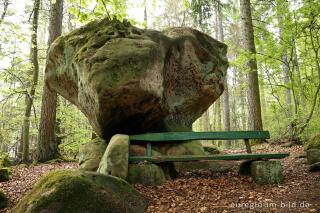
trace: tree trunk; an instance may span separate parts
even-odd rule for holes
[[[148,29],[148,24],[147,19],[148,21],[147,14],[147,9],[146,0],[144,0],[144,21],[146,25],[145,24],[145,29]]]
[[[3,3],[3,11],[0,18],[0,25],[1,25],[6,15],[9,4],[9,0],[4,0]]]
[[[34,94],[35,96],[36,87],[38,83],[39,70],[38,57],[37,35],[38,27],[38,22],[39,12],[40,0],[35,0],[34,2],[33,17],[32,24],[31,43],[30,60],[32,65],[33,73],[33,78],[31,87],[30,91],[26,95],[26,105],[24,117],[23,132],[23,161],[24,163],[28,163],[29,159],[29,132],[30,122],[31,108],[33,104]]]
[[[58,151],[55,134],[56,126],[56,116],[57,94],[53,91],[52,91],[44,84],[42,99],[41,115],[40,122],[37,152],[37,159],[40,163],[54,158]],[[49,31],[48,48],[52,44],[55,39],[61,35],[62,26],[63,10],[63,0],[56,0],[55,4],[51,4],[50,15],[49,27]],[[48,64],[48,58],[47,61]]]
[[[240,0],[240,5],[242,28],[242,32],[244,47],[245,51],[249,52],[249,56],[247,58],[247,67],[248,71],[247,78],[247,84],[248,110],[248,126],[249,130],[262,130],[263,128],[261,114],[261,109],[260,98],[258,77],[256,57],[255,56],[256,53],[254,41],[254,33],[253,29],[251,13],[250,4],[250,0]]]

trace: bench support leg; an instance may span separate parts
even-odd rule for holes
[[[252,153],[251,148],[249,143],[249,139],[244,139],[246,147],[247,153]]]
[[[147,147],[146,152],[146,156],[151,157],[152,156],[152,152],[151,143],[149,142],[148,141],[147,145],[146,149]]]

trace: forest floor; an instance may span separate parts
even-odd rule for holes
[[[233,168],[229,171],[225,173],[221,173],[208,170],[202,170],[195,172],[188,172],[180,173],[178,179],[167,181],[161,186],[150,186],[146,187],[139,184],[133,185],[137,190],[149,197],[150,203],[146,213],[161,212],[175,212],[180,213],[209,212],[238,212],[313,212],[320,213],[320,172],[309,173],[305,158],[295,158],[303,153],[302,146],[284,147],[277,145],[259,145],[254,147],[255,152],[290,152],[290,157],[281,160],[284,171],[284,183],[278,184],[261,186],[256,184],[251,177],[245,176],[240,176],[237,171],[239,162],[235,163]],[[31,189],[41,176],[52,170],[59,169],[73,169],[77,168],[77,163],[61,163],[53,165],[43,164],[21,169],[14,166],[14,172],[11,176],[11,181],[0,183],[0,187],[10,199],[9,208],[3,209],[0,213],[7,212]],[[229,152],[244,152],[244,150],[232,150]]]

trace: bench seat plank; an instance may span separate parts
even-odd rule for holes
[[[129,162],[140,162],[144,161],[156,163],[165,162],[193,161],[206,160],[232,160],[253,159],[278,159],[287,157],[291,154],[287,153],[257,153],[245,154],[241,153],[239,154],[217,155],[192,155],[170,156],[139,156],[129,157]]]
[[[151,133],[136,135],[130,135],[130,140],[133,141],[150,141],[154,142],[169,141],[173,141],[196,140],[225,140],[248,139],[269,139],[270,135],[268,131],[222,131],[218,132],[173,132],[155,133]]]

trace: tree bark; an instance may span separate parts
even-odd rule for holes
[[[31,43],[30,60],[32,65],[33,73],[33,78],[31,87],[30,92],[27,92],[26,97],[26,105],[24,117],[23,132],[23,161],[24,163],[28,163],[29,159],[29,134],[30,122],[31,108],[33,104],[33,101],[36,89],[38,82],[39,71],[38,56],[37,34],[38,28],[38,20],[39,14],[40,0],[35,0],[34,2],[33,17],[32,24]]]
[[[227,74],[226,74],[224,82],[224,91],[223,95],[224,113],[224,130],[226,131],[230,131],[230,114],[229,99],[228,82],[227,78]],[[224,36],[222,20],[221,8],[220,1],[217,1],[217,15],[219,34],[219,40],[222,42],[224,42]],[[229,141],[225,143],[228,145],[226,146],[230,145],[230,141]]]
[[[44,84],[42,99],[41,115],[40,122],[37,152],[37,159],[40,163],[54,158],[57,154],[58,150],[55,132],[56,128],[56,114],[57,98],[57,94],[53,91],[52,91]],[[48,49],[55,39],[61,35],[62,28],[63,10],[63,0],[56,0],[55,4],[51,5],[50,13],[49,30]],[[47,61],[48,64],[48,58]]]
[[[6,15],[8,8],[9,4],[9,0],[4,0],[3,5],[4,9],[3,7],[3,11],[0,18],[0,25],[1,25]]]
[[[240,0],[240,7],[242,27],[242,34],[243,38],[244,48],[248,53],[247,62],[247,67],[248,71],[247,78],[247,86],[248,108],[248,130],[262,130],[263,128],[261,114],[261,107],[260,98],[258,77],[256,57],[255,56],[256,53],[254,39],[254,34],[252,22],[250,3],[250,0]]]

